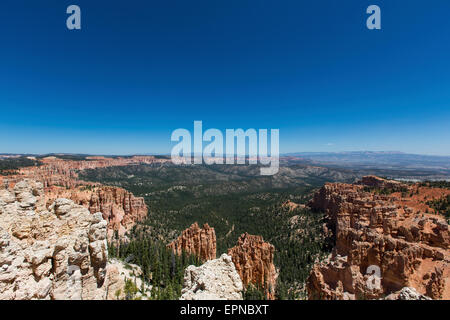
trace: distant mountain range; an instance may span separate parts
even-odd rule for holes
[[[354,178],[354,173],[358,176],[373,174],[398,179],[403,179],[422,180],[426,179],[435,180],[450,180],[450,156],[444,156],[411,154],[393,151],[354,151],[350,152],[302,152],[282,154],[280,157],[280,166],[287,167],[299,165],[304,166],[322,167],[342,172],[347,176],[349,169],[352,173],[351,178]],[[35,154],[14,154],[0,153],[0,159],[8,159],[27,156],[28,157],[32,156],[38,160],[50,156],[54,156],[68,160],[87,160],[94,155],[83,154],[55,153],[39,155]],[[126,158],[133,157],[130,155],[104,155],[109,158],[121,157]],[[169,159],[170,155],[153,156],[158,159]],[[227,171],[230,168],[222,168]]]
[[[430,155],[410,154],[390,151],[386,152],[362,151],[356,152],[310,152],[285,154],[282,156],[289,158],[296,158],[318,164],[329,165],[336,165],[342,167],[354,167],[355,165],[359,167],[376,168],[382,167],[386,169],[390,168],[394,169],[439,169],[450,170],[450,156],[440,156]]]

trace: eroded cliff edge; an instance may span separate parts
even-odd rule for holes
[[[89,157],[84,160],[77,161],[48,157],[40,160],[41,166],[27,167],[23,168],[17,173],[6,176],[0,176],[0,183],[6,188],[11,188],[20,181],[27,179],[41,182],[43,186],[46,204],[50,205],[58,198],[67,198],[89,209],[90,213],[101,212],[108,225],[108,233],[110,238],[116,230],[121,237],[138,222],[144,220],[148,213],[148,209],[142,197],[136,197],[131,193],[122,188],[102,185],[98,183],[83,181],[79,179],[79,172],[84,170],[116,166],[146,164],[167,161],[150,156],[135,156],[127,158],[121,158]]]
[[[335,246],[330,256],[324,261],[315,264],[307,282],[307,286],[309,299],[374,299],[383,298],[406,287],[412,287],[419,293],[435,299],[450,299],[450,251],[450,236],[448,222],[441,216],[428,213],[425,202],[419,201],[421,193],[430,193],[430,190],[422,190],[417,186],[410,186],[374,177],[364,177],[360,183],[351,185],[338,183],[324,185],[314,196],[309,205],[312,209],[325,212],[328,219],[328,228],[333,232],[335,239]],[[380,281],[372,274],[377,272],[377,267],[380,274]],[[449,190],[433,191],[446,195]],[[390,190],[384,194],[380,190]]]
[[[101,300],[123,298],[123,290],[125,280],[120,271],[123,267],[120,262],[108,263],[107,238],[107,223],[100,212],[92,214],[85,208],[68,199],[59,198],[47,209],[45,205],[44,189],[42,183],[29,180],[24,180],[15,184],[14,188],[0,190],[0,300],[57,299],[97,299]]]

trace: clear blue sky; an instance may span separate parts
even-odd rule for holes
[[[173,145],[170,140],[171,132],[178,127],[192,130],[194,120],[203,120],[204,128],[280,128],[280,152],[316,151],[389,150],[417,153],[450,155],[450,1],[350,0],[343,1],[185,0],[142,0],[110,1],[96,0],[44,1],[3,0],[0,12],[0,152],[25,153],[69,152],[107,154],[168,153]],[[372,32],[365,27],[366,9],[369,4],[378,4],[382,11],[382,30]],[[82,31],[66,30],[66,7],[71,4],[80,5],[82,12]]]

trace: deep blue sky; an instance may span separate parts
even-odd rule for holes
[[[343,1],[185,0],[128,0],[124,1],[78,0],[37,1],[3,0],[0,12],[0,152],[25,153],[68,152],[107,154],[168,153],[173,145],[170,140],[171,131],[180,127],[192,130],[194,120],[203,120],[204,128],[280,128],[281,152],[314,151],[394,150],[406,152],[450,155],[450,1],[350,0]],[[366,28],[366,7],[371,4],[380,5],[382,12],[382,30],[372,32]],[[66,30],[66,7],[71,4],[80,5],[82,12],[82,31]]]

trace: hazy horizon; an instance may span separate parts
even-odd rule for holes
[[[434,154],[414,153],[410,153],[398,151],[386,150],[374,151],[376,150],[360,150],[350,151],[302,151],[294,152],[280,153],[280,156],[295,156],[321,154],[360,154],[364,153],[371,154],[382,154],[389,155],[387,154],[408,155],[424,156],[445,157],[450,157],[450,154]],[[40,153],[18,152],[0,152],[0,155],[17,155],[30,156],[37,155],[41,156],[48,155],[72,155],[95,156],[127,156],[125,157],[134,156],[169,156],[172,154],[170,152],[162,153],[153,152],[141,153],[130,153],[126,154],[118,153],[94,153],[72,152],[44,152]]]

